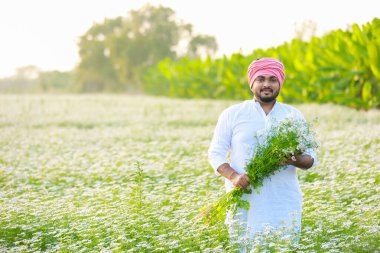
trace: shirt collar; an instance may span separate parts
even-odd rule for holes
[[[253,98],[253,101],[255,105],[256,109],[261,110],[264,114],[265,116],[265,113],[259,102],[254,99],[256,98]],[[275,111],[278,106],[278,103],[276,99],[275,102],[271,110],[266,116],[268,116],[273,112]]]

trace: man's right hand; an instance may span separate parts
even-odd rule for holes
[[[234,187],[245,189],[249,187],[249,178],[247,174],[240,174],[235,171],[228,163],[224,163],[218,167],[217,171],[226,178],[231,181]]]
[[[247,174],[240,174],[236,172],[235,172],[231,175],[230,180],[234,187],[245,189],[249,187],[249,178]]]

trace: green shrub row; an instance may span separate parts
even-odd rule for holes
[[[380,108],[380,19],[376,18],[361,26],[355,24],[345,31],[340,29],[319,37],[312,37],[308,42],[294,39],[279,46],[266,49],[258,49],[247,55],[237,53],[219,58],[194,59],[184,58],[177,60],[165,59],[146,71],[143,80],[144,93],[173,97],[199,98],[238,99],[251,98],[251,93],[248,86],[246,74],[247,68],[252,60],[263,57],[276,57],[284,63],[286,77],[285,82],[280,94],[279,100],[291,103],[333,103],[361,109]]]

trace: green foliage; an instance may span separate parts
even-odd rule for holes
[[[41,72],[38,78],[38,82],[37,83],[40,89],[41,90],[45,92],[66,92],[75,89],[76,84],[75,86],[74,74],[71,72],[50,71],[46,72]]]
[[[188,48],[188,53],[189,57],[194,58],[200,57],[202,55],[211,55],[215,54],[218,48],[218,46],[215,37],[207,35],[197,35],[192,38],[189,43]]]
[[[111,60],[109,50],[106,45],[110,35],[121,29],[123,22],[122,17],[112,19],[105,19],[102,24],[94,24],[84,35],[80,37],[79,45],[79,50],[80,62],[76,70],[78,77],[80,86],[78,88],[79,91],[90,92],[100,91],[121,90],[125,89],[118,79],[119,65]]]
[[[38,76],[40,75],[40,69],[33,65],[28,65],[17,68],[16,73],[14,76],[4,78],[0,79],[0,92],[5,93],[31,93],[40,92],[39,88],[37,84],[38,80]]]
[[[319,143],[309,124],[301,119],[291,118],[287,118],[277,124],[270,129],[265,138],[264,143],[258,146],[253,157],[246,166],[247,173],[250,178],[250,183],[257,192],[263,184],[264,179],[272,175],[281,169],[283,169],[282,163],[286,162],[292,155],[299,155],[310,149],[317,151]]]
[[[135,184],[132,188],[132,191],[131,196],[136,199],[135,200],[134,203],[137,205],[139,213],[141,212],[143,207],[144,201],[144,187],[143,183],[144,177],[144,173],[143,171],[141,162],[137,161],[136,164],[136,171],[134,177]]]
[[[247,68],[252,60],[264,57],[275,57],[284,62],[286,75],[285,83],[281,90],[279,100],[292,103],[308,103],[312,102],[323,103],[330,102],[355,108],[368,110],[370,108],[380,107],[380,19],[376,18],[373,21],[361,26],[354,24],[346,31],[339,30],[333,31],[321,37],[313,37],[307,42],[297,39],[274,48],[270,48],[266,50],[258,49],[248,55],[234,54],[229,57],[225,56],[216,60],[207,59],[203,60],[197,59],[192,60],[188,59],[172,60],[167,59],[150,68],[144,77],[144,91],[149,94],[177,97],[230,98],[234,99],[247,98],[251,95],[246,79]]]

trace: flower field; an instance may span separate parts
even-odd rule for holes
[[[207,160],[207,151],[218,116],[224,108],[239,101],[169,99],[145,96],[107,95],[0,95],[0,252],[235,252],[240,241],[228,239],[228,233],[224,224],[204,225],[193,220],[201,207],[215,200],[224,192],[224,181],[215,175]],[[380,252],[380,111],[371,110],[366,112],[328,104],[322,105],[304,105],[296,105],[313,124],[321,143],[318,166],[306,171],[298,170],[303,196],[302,236],[299,245],[290,248],[273,242],[266,246],[267,252]],[[251,246],[253,252],[259,252],[259,247],[255,241],[243,241]]]

